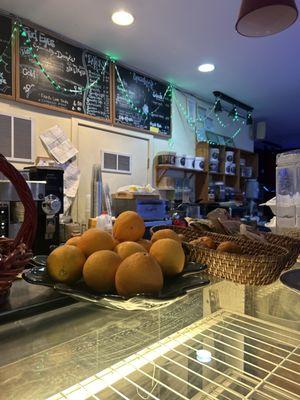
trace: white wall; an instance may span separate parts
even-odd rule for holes
[[[11,114],[15,116],[25,117],[29,117],[33,119],[34,133],[35,138],[34,143],[34,159],[38,156],[47,156],[47,153],[42,144],[39,138],[40,133],[58,123],[61,126],[68,137],[71,138],[71,132],[72,120],[69,115],[57,112],[47,110],[15,102],[16,101],[11,101],[0,99],[0,113],[4,113]],[[29,164],[19,163],[13,163],[19,169],[20,169]],[[1,151],[1,142],[0,144],[0,153]]]
[[[75,118],[69,115],[60,112],[50,111],[34,106],[26,105],[12,101],[0,99],[0,112],[22,117],[32,117],[34,124],[35,147],[34,154],[34,159],[38,156],[48,156],[40,140],[39,136],[42,132],[56,124],[60,125],[63,129],[68,138],[72,140],[77,147],[79,145],[76,139],[77,133],[78,122],[83,120],[94,125],[107,130],[107,125],[95,123],[83,118]],[[171,141],[142,133],[134,132],[134,136],[149,137],[149,162],[150,168],[153,164],[153,159],[156,153],[160,151],[175,151],[181,154],[193,155],[195,152],[195,134],[189,126],[186,120],[174,102],[172,109],[172,129],[173,135]],[[247,150],[253,151],[253,140],[250,139],[248,127],[245,127],[239,136],[235,140],[237,147]],[[231,136],[232,131],[227,131],[220,127],[212,114],[214,121],[212,130],[225,136]],[[111,131],[115,130],[118,133],[122,133],[132,135],[133,132],[128,129],[123,129],[110,127]],[[208,109],[212,106],[206,102],[200,101],[201,106]],[[89,154],[84,154],[84,150],[78,147],[81,157],[89,157]],[[179,93],[175,95],[184,103],[187,99]],[[18,169],[22,169],[27,164],[15,163],[15,165]],[[145,184],[148,182],[135,182],[138,184]],[[0,153],[1,151],[1,143],[0,145]]]

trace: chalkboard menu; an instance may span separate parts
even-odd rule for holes
[[[27,102],[33,102],[47,108],[62,110],[66,112],[83,114],[93,118],[110,121],[111,117],[110,108],[110,65],[105,59],[89,51],[65,42],[49,34],[31,27],[27,26],[25,28],[27,35],[23,35],[20,31],[19,42],[18,79],[18,99]],[[37,63],[38,61],[49,77],[47,78]],[[30,38],[30,44],[25,42]],[[88,90],[80,90],[88,87]],[[33,54],[38,56],[34,59]]]
[[[12,27],[13,23],[11,19],[5,16],[0,15],[0,57],[2,54],[2,61],[0,61],[0,95],[5,96],[12,96],[14,91],[13,88],[13,70],[12,49],[10,40],[12,32]]]
[[[171,135],[171,99],[167,92],[168,86],[151,78],[119,66],[115,66],[115,123],[119,125],[124,125],[151,132],[167,136]]]

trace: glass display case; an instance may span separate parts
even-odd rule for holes
[[[236,400],[241,399],[270,400],[294,400],[300,397],[300,295],[286,288],[279,282],[263,287],[250,287],[216,279],[208,286],[195,290],[168,307],[155,311],[113,311],[82,303],[77,303],[0,326],[0,398],[7,400],[37,400],[41,399],[56,400],[157,399],[164,400],[191,399],[196,400],[205,399]]]

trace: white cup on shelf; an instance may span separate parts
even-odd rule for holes
[[[203,171],[205,166],[205,158],[203,157],[195,157],[194,163],[193,166],[194,164],[194,169],[196,170]]]

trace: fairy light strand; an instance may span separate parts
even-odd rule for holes
[[[105,60],[104,64],[100,73],[100,76],[90,84],[85,86],[86,87],[81,87],[77,89],[71,89],[64,87],[60,84],[53,78],[47,72],[40,61],[39,57],[34,51],[32,43],[26,30],[23,26],[23,24],[19,23],[19,27],[21,31],[21,35],[24,39],[24,43],[27,47],[30,53],[34,63],[38,66],[43,74],[56,90],[66,93],[83,93],[93,88],[103,77],[106,71],[106,68],[110,60]]]
[[[118,80],[120,84],[126,100],[133,110],[142,115],[151,115],[155,114],[161,105],[157,106],[156,109],[148,113],[144,111],[141,107],[136,106],[129,96],[129,93],[124,84],[114,59],[110,58],[105,60],[99,77],[94,81],[84,87],[81,87],[77,89],[71,89],[64,87],[48,74],[40,61],[38,54],[36,54],[28,34],[22,23],[19,21],[14,21],[10,38],[0,56],[0,64],[5,62],[4,59],[7,51],[12,44],[19,26],[21,35],[24,39],[24,43],[27,47],[34,62],[40,69],[46,78],[53,86],[57,91],[61,91],[67,93],[83,93],[91,89],[100,82],[106,72],[107,65],[111,62],[115,65]],[[197,127],[197,123],[203,123],[210,117],[214,110],[219,99],[217,98],[213,105],[208,111],[204,117],[196,116],[194,120],[189,116],[187,110],[174,94],[173,96],[176,104],[179,108],[186,119],[191,129],[195,131]],[[228,138],[226,142],[232,140],[240,133],[245,122],[244,120],[240,120],[236,107],[235,106],[232,122],[239,122],[240,126],[236,130],[231,137]],[[171,99],[172,98],[173,90],[173,86],[169,84],[163,96],[162,104],[168,94]],[[215,114],[215,118],[222,128],[227,128],[230,124],[223,122],[216,111]],[[209,144],[214,144],[213,142],[208,140]]]
[[[169,94],[170,100],[172,96],[172,88],[173,88],[171,84],[168,85],[166,90],[163,96],[163,98],[160,105],[157,106],[153,111],[149,112],[145,112],[142,108],[138,106],[132,101],[130,97],[129,92],[125,87],[124,83],[120,75],[119,69],[118,68],[116,64],[115,65],[115,69],[117,76],[117,78],[121,86],[121,89],[124,94],[126,102],[129,104],[134,111],[142,115],[148,115],[152,116],[156,113],[163,103],[168,94]]]
[[[9,47],[11,46],[12,42],[15,37],[15,33],[17,32],[17,22],[14,22],[13,27],[12,25],[12,30],[10,38],[7,43],[3,51],[0,56],[0,64],[5,62],[4,59],[4,57],[6,53],[7,52]]]

